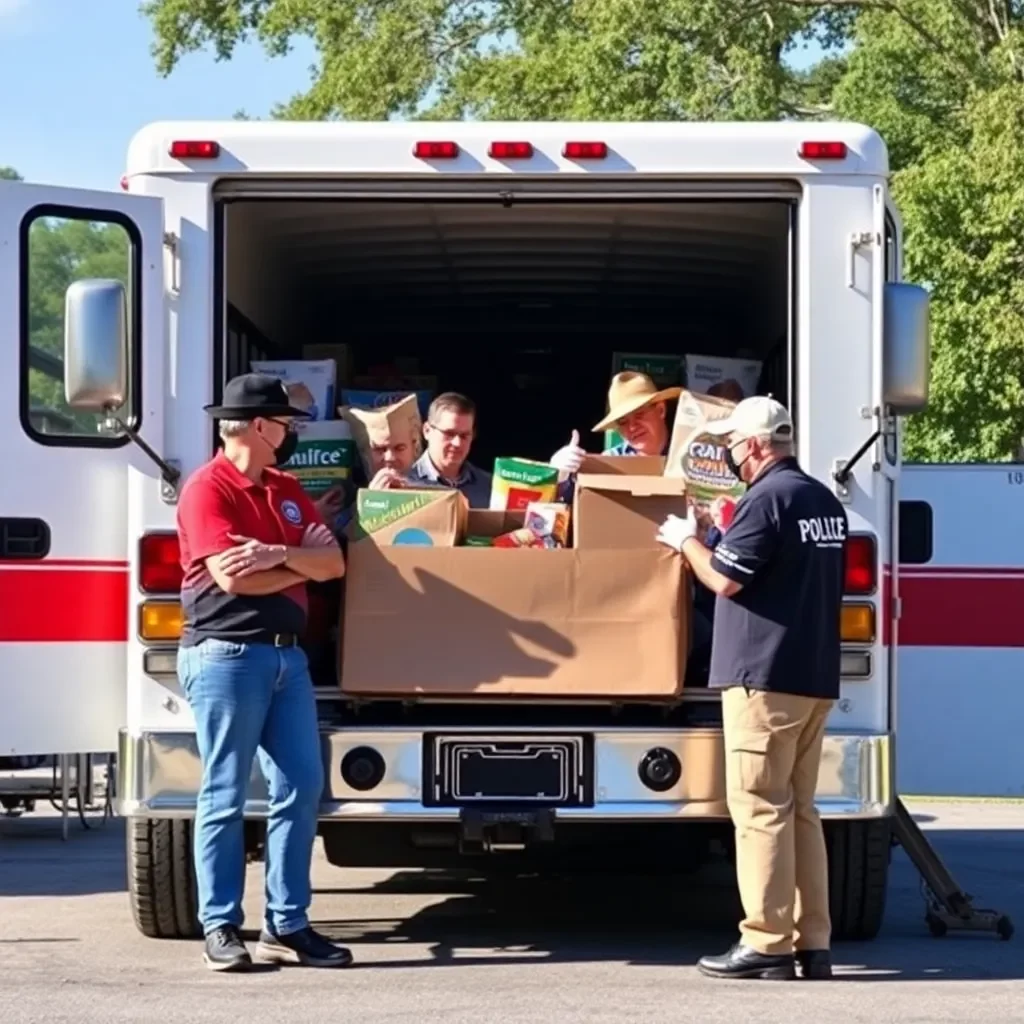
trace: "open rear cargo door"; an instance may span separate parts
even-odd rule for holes
[[[127,499],[129,465],[139,457],[128,440],[104,425],[104,415],[71,410],[63,398],[64,293],[71,282],[87,278],[118,278],[127,286],[130,394],[119,414],[145,434],[160,424],[147,423],[142,362],[154,363],[149,380],[159,383],[163,333],[162,200],[148,197],[2,182],[0,186],[0,450],[5,480],[0,492],[0,755],[113,751],[125,714],[126,647],[130,628]]]

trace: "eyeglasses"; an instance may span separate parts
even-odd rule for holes
[[[434,430],[441,434],[447,441],[452,441],[457,440],[468,441],[472,439],[473,435],[473,431],[457,431],[441,428],[437,425],[428,421],[428,425]]]

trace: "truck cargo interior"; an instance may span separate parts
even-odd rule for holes
[[[470,459],[488,470],[499,455],[545,460],[578,428],[584,447],[600,452],[603,438],[590,429],[604,415],[614,353],[714,355],[762,360],[758,391],[789,401],[791,339],[791,240],[794,206],[783,200],[596,201],[503,203],[496,201],[341,201],[310,199],[234,199],[223,206],[225,328],[219,377],[223,380],[248,369],[252,359],[309,359],[314,346],[346,346],[337,388],[416,378],[436,394],[449,389],[467,394],[478,404],[478,434]]]
[[[600,451],[601,438],[589,430],[603,415],[614,352],[740,356],[764,361],[758,390],[788,401],[791,204],[780,201],[583,202],[503,204],[499,202],[347,202],[307,200],[241,200],[227,205],[225,221],[228,324],[223,369],[225,378],[244,370],[253,358],[302,358],[306,346],[343,343],[351,346],[348,373],[356,377],[408,374],[436,378],[436,391],[455,390],[469,395],[479,406],[478,435],[471,459],[486,468],[497,455],[545,459],[578,428],[586,448]]]

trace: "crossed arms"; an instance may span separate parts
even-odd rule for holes
[[[319,582],[343,576],[345,569],[344,559],[337,541],[325,525],[314,523],[307,528],[300,547],[267,544],[236,534],[229,534],[230,539],[237,543],[204,561],[216,584],[227,593],[256,596],[272,594],[312,580]]]

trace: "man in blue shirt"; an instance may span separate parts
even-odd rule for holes
[[[698,539],[692,510],[687,518],[668,517],[657,538],[683,554],[698,579],[717,595],[709,685],[722,688],[727,800],[735,828],[737,873],[745,917],[740,926],[740,942],[722,956],[702,957],[697,966],[705,975],[730,978],[794,978],[799,965],[803,978],[831,977],[829,905],[826,850],[815,798],[825,725],[840,688],[840,620],[848,523],[844,508],[829,489],[803,472],[792,455],[793,427],[788,411],[774,399],[758,396],[740,402],[729,417],[708,425],[709,432],[726,437],[727,455],[732,471],[749,485],[724,536],[712,553]]]
[[[457,489],[465,496],[471,508],[489,508],[492,475],[469,462],[468,458],[475,435],[476,417],[476,406],[470,399],[454,392],[446,392],[434,399],[429,408],[423,430],[427,448],[422,456],[415,462],[407,476],[409,486],[415,487],[417,483],[439,484]]]

